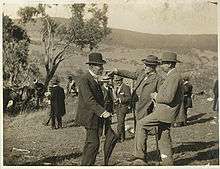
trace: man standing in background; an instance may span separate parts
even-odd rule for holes
[[[65,115],[66,112],[65,107],[65,96],[64,89],[61,87],[59,85],[60,82],[58,77],[56,76],[55,76],[52,81],[53,87],[52,85],[51,92],[51,117],[52,129],[57,129],[62,128],[62,116]]]
[[[172,125],[175,127],[179,127],[187,125],[187,114],[188,108],[192,108],[192,93],[193,87],[191,83],[189,81],[189,77],[187,76],[186,75],[183,79],[183,89],[182,87],[183,93],[183,101],[181,105],[180,111],[178,115],[174,124]]]
[[[114,106],[117,117],[117,130],[119,138],[119,142],[124,142],[125,138],[125,120],[126,114],[127,114],[129,110],[128,107],[130,103],[131,99],[130,87],[124,83],[123,82],[123,78],[120,76],[116,76],[115,80],[114,78],[115,86],[114,90],[115,94],[114,103],[115,106]]]

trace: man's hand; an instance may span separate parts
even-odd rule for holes
[[[155,100],[156,100],[157,93],[155,92],[150,94],[152,99]]]
[[[113,75],[117,74],[118,70],[119,69],[115,68],[114,69],[108,72],[107,75],[110,76],[115,76]]]
[[[106,111],[102,113],[101,117],[106,118],[110,117],[111,115],[111,113],[107,111]]]

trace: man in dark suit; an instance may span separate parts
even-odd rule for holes
[[[172,125],[175,127],[179,127],[187,125],[187,114],[188,108],[192,108],[192,91],[193,87],[191,83],[189,81],[189,77],[187,76],[186,75],[183,79],[183,88],[182,86],[183,94],[183,101],[181,105],[180,111],[177,117],[176,116],[176,120],[174,124]]]
[[[218,79],[216,79],[214,83],[213,91],[214,95],[213,111],[217,111],[218,112],[219,107],[218,109],[219,105],[218,98]]]
[[[58,77],[56,75],[52,81],[53,87],[52,85],[51,92],[51,115],[50,113],[51,119],[52,129],[57,129],[62,128],[62,116],[65,115],[66,112],[65,107],[65,97],[64,90],[63,88],[59,86],[59,82],[60,82]]]
[[[79,84],[79,98],[77,111],[76,118],[76,122],[80,125],[85,127],[86,131],[86,138],[85,145],[83,151],[81,165],[86,166],[95,164],[96,157],[99,149],[100,143],[100,137],[103,131],[103,127],[105,120],[111,116],[111,113],[105,109],[105,103],[103,93],[101,87],[99,83],[99,79],[103,72],[103,64],[107,63],[102,58],[102,53],[91,53],[89,56],[89,62],[86,63],[90,66],[88,72],[83,75],[80,79]]]
[[[165,52],[162,56],[162,63],[161,68],[166,74],[164,81],[159,88],[158,93],[156,96],[156,106],[154,111],[137,122],[136,134],[135,147],[135,155],[138,159],[135,160],[135,164],[139,163],[144,162],[145,134],[145,130],[147,127],[158,126],[159,128],[159,147],[162,161],[162,165],[173,165],[172,147],[170,133],[170,126],[175,120],[179,112],[183,97],[182,86],[182,79],[181,75],[177,71],[175,67],[177,62],[178,62],[176,53],[169,52]]]
[[[116,76],[115,80],[114,78],[115,85],[114,92],[115,92],[115,96],[114,100],[115,106],[114,106],[117,117],[117,130],[119,138],[119,142],[123,142],[125,139],[125,120],[126,114],[127,114],[129,110],[128,107],[130,103],[131,99],[130,87],[124,83],[123,82],[123,78],[120,76]]]
[[[45,89],[44,85],[42,85],[44,84],[40,82],[36,79],[34,82],[35,95],[36,99],[36,108],[39,109],[41,103],[42,103],[44,95]]]

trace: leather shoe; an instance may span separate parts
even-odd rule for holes
[[[146,162],[142,159],[137,159],[133,161],[132,164],[132,165],[137,166],[144,166],[148,165],[147,162]]]

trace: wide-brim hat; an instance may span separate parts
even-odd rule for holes
[[[116,76],[114,79],[114,81],[122,81],[123,79],[123,77],[121,76]]]
[[[148,55],[146,58],[141,60],[143,62],[144,62],[145,65],[151,65],[155,66],[160,64],[160,61],[158,57],[154,55]]]
[[[164,62],[173,62],[178,63],[176,62],[181,63],[181,61],[177,60],[177,54],[173,52],[167,52],[163,53],[163,54],[161,58],[161,62],[163,63]]]
[[[89,56],[89,61],[85,64],[95,64],[102,65],[106,63],[106,62],[107,61],[103,60],[102,55],[101,53],[91,53]]]

